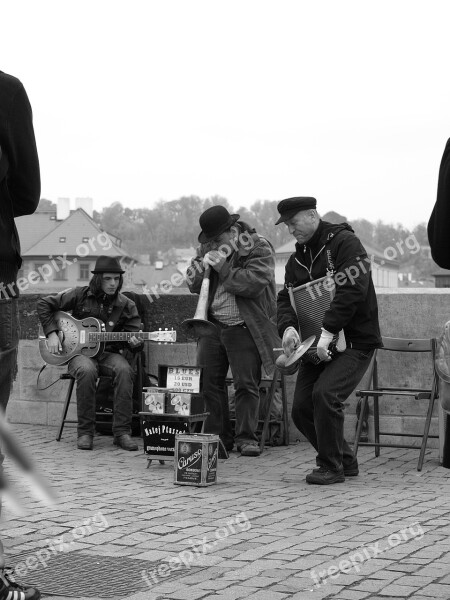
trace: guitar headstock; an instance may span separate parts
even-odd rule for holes
[[[177,338],[177,333],[174,329],[170,330],[165,329],[167,330],[161,330],[153,332],[151,337],[152,341],[162,342],[175,343]]]

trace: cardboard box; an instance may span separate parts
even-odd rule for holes
[[[165,406],[165,414],[184,415],[192,415],[204,413],[204,400],[202,395],[198,394],[184,393],[171,390],[166,391]]]
[[[174,421],[159,419],[155,420],[151,415],[141,415],[142,423],[142,431],[144,446],[144,453],[148,455],[173,457],[175,452],[175,438],[176,434],[184,433],[188,431],[188,422]]]
[[[148,412],[154,414],[163,414],[165,410],[166,396],[166,388],[152,387],[143,388],[142,397],[142,412]]]

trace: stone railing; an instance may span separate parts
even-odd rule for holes
[[[7,413],[11,422],[55,425],[60,418],[67,382],[59,380],[59,375],[66,371],[66,367],[46,367],[40,377],[40,387],[44,387],[56,380],[54,385],[45,390],[38,390],[36,383],[38,373],[43,363],[38,350],[38,323],[35,306],[38,296],[25,295],[20,298],[22,339],[19,348],[19,364],[18,377],[13,389]],[[439,334],[445,322],[450,319],[450,290],[440,289],[397,289],[378,293],[380,324],[383,335],[393,337],[408,337],[412,338],[435,337]],[[139,297],[140,308],[145,332],[167,327],[177,329],[177,343],[173,345],[147,344],[147,371],[157,374],[157,364],[195,364],[195,340],[187,338],[180,325],[184,319],[192,317],[196,308],[197,296],[183,295],[165,295],[151,303],[144,295]],[[411,431],[420,433],[423,428],[423,421],[426,407],[414,399],[387,401],[381,408],[381,423],[385,430],[402,432]],[[404,361],[391,357],[380,361],[380,371],[386,374],[386,383],[394,381],[394,377],[400,376],[405,385],[423,386],[429,379],[429,368],[423,361],[416,361],[411,369]],[[353,440],[356,418],[355,412],[356,400],[353,393],[346,405],[346,436],[349,441]],[[294,375],[287,378],[288,403],[291,407],[295,379]],[[291,423],[290,438],[294,441],[302,437]],[[432,433],[438,434],[437,407],[432,422]],[[437,446],[437,440],[430,440],[430,446]],[[74,415],[75,401],[70,410]]]

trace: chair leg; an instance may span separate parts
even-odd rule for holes
[[[263,426],[259,448],[261,453],[263,452],[269,426],[270,418],[270,414],[275,393],[276,385],[278,377],[278,370],[275,368],[272,381],[269,392],[269,398],[267,404],[267,410]]]
[[[380,452],[380,446],[378,445],[380,442],[380,437],[379,428],[380,430],[379,421],[379,397],[374,397],[374,440],[377,445],[375,447],[375,456],[379,458]]]
[[[361,418],[365,411],[368,400],[367,396],[361,396],[360,414],[360,418],[358,420],[355,434],[353,454],[356,459],[360,439],[363,423],[363,419]]]
[[[283,421],[284,423],[283,442],[284,445],[289,446],[289,419],[287,399],[286,390],[286,385],[285,376],[280,373],[281,381],[282,406],[283,410]]]
[[[434,405],[435,398],[434,393],[430,399],[427,414],[422,442],[418,464],[417,470],[421,471],[422,469],[424,458],[429,432],[432,416]]]
[[[62,434],[67,415],[73,389],[75,383],[75,379],[70,379],[69,387],[68,388],[64,405],[63,412],[56,441],[60,441]]]

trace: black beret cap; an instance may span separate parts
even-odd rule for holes
[[[298,212],[303,210],[312,209],[316,209],[317,202],[315,198],[311,197],[295,197],[281,200],[277,206],[278,212],[280,213],[280,217],[275,224],[276,225],[286,221],[292,217]]]

